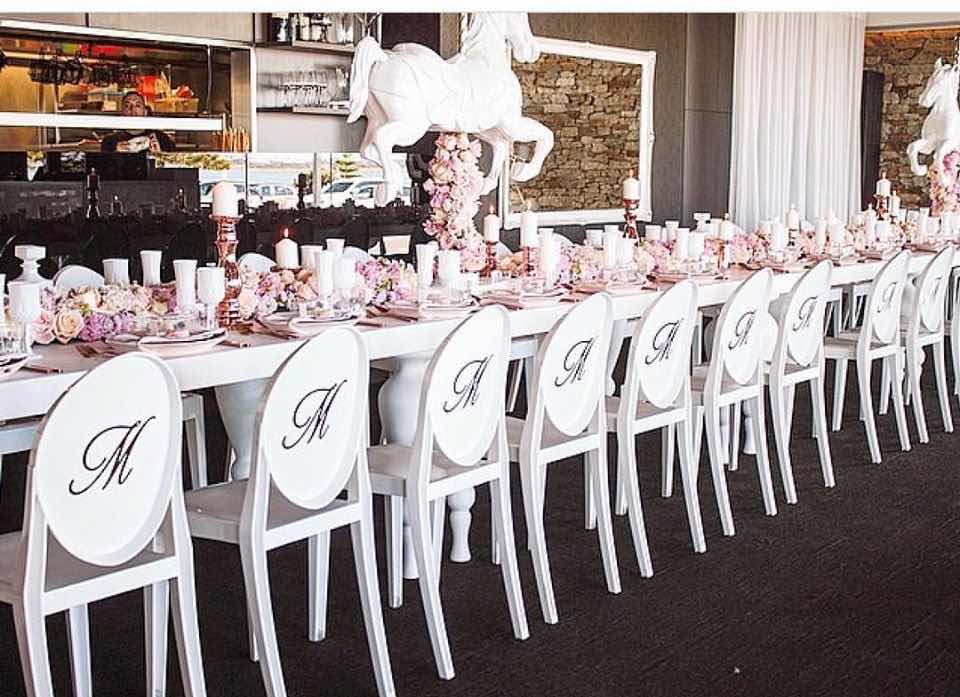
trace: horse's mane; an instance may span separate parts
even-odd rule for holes
[[[462,38],[460,53],[465,55],[475,50],[483,44],[482,38],[487,24],[491,19],[487,13],[475,13],[472,17],[467,30]]]

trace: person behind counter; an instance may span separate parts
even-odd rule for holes
[[[104,137],[101,142],[101,152],[140,152],[146,150],[153,152],[166,151],[172,151],[176,149],[176,143],[167,133],[155,129],[134,133],[123,131],[118,131]],[[130,91],[125,94],[122,101],[121,111],[124,116],[148,116],[150,112],[142,96],[138,92]]]

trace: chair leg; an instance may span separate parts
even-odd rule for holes
[[[621,435],[618,427],[617,439],[618,437],[618,453],[616,475],[617,473],[616,484],[616,493],[614,509],[615,515],[621,516],[627,514],[627,500],[625,464],[622,457],[619,442]],[[662,439],[665,436],[661,435]]]
[[[380,600],[374,537],[372,507],[372,496],[363,503],[361,519],[350,526],[352,543],[360,597],[371,659],[373,665],[379,697],[394,697],[395,690],[384,625],[382,608]]]
[[[20,660],[27,697],[49,697],[53,694],[45,620],[39,601],[28,603],[21,598],[13,603],[13,610]]]
[[[725,477],[724,467],[722,463],[722,446],[720,434],[720,416],[719,409],[715,407],[704,407],[705,429],[714,487],[724,535],[733,536],[735,531],[729,497]]]
[[[528,547],[531,553],[541,609],[545,624],[554,624],[559,622],[546,545],[542,509],[537,500],[539,494],[536,482],[536,474],[533,469],[542,465],[524,461],[520,463],[521,477],[521,486],[525,517],[528,534]]]
[[[645,526],[641,502],[637,469],[635,440],[632,434],[626,434],[621,438],[618,433],[618,442],[619,458],[624,462],[624,470],[627,506],[634,548],[641,576],[648,577],[653,575],[652,563]]]
[[[880,399],[878,407],[878,412],[881,416],[887,414],[889,409],[890,396],[891,392],[891,383],[890,366],[887,360],[882,361],[881,376],[881,390]]]
[[[950,433],[954,431],[946,376],[944,340],[942,339],[933,345],[934,365],[941,416],[945,432]]]
[[[856,365],[858,380],[860,410],[862,414],[872,461],[876,465],[882,461],[873,409],[871,389],[871,360],[857,358]],[[895,394],[900,394],[902,403],[902,388],[900,380],[896,377],[899,371],[894,371],[893,383],[892,388]]]
[[[434,552],[434,559],[437,572],[438,582],[441,575],[441,566],[444,540],[446,507],[446,497],[441,497],[433,501],[431,505],[432,525],[433,529],[432,533]],[[495,534],[493,537],[494,548],[492,552],[494,565],[499,563],[498,554],[498,546]]]
[[[161,696],[166,694],[166,680],[169,604],[169,581],[162,581],[143,588],[144,599],[147,696]]]
[[[501,544],[501,570],[514,636],[522,641],[529,637],[529,632],[518,568],[509,484],[510,466],[508,461],[499,479],[490,482],[490,495],[493,502],[492,513],[496,517],[492,524],[498,525]],[[541,500],[541,511],[543,505]]]
[[[247,539],[241,543],[240,547],[246,597],[251,616],[259,655],[262,678],[267,697],[285,697],[286,693],[277,644],[265,548]]]
[[[308,639],[313,642],[322,641],[326,635],[327,608],[329,579],[330,530],[308,538]]]
[[[433,546],[431,536],[429,518],[429,507],[426,501],[419,501],[409,495],[405,502],[408,508],[408,519],[411,531],[411,540],[419,573],[418,578],[422,601],[432,648],[438,672],[441,679],[452,679],[455,675],[439,592],[439,582],[433,562]]]
[[[841,431],[845,395],[848,360],[844,358],[837,358],[835,364],[833,405],[832,424],[832,431],[837,432]]]
[[[590,472],[589,464],[585,459],[583,464],[584,484],[584,513],[585,517],[584,530],[592,530],[596,528],[597,516],[595,505],[595,499],[594,484]]]
[[[900,441],[901,445],[901,449],[905,452],[911,449],[905,411],[902,386],[903,382],[901,378],[894,381],[893,388],[893,392],[894,408]],[[894,356],[896,368],[896,375],[903,376],[904,372],[904,357],[902,352],[897,352]]]
[[[191,477],[191,486],[195,489],[204,487],[208,484],[205,433],[205,419],[202,409],[198,409],[190,420],[184,421],[184,425]]]
[[[789,440],[786,433],[787,427],[787,417],[783,397],[786,390],[778,385],[771,383],[769,392],[771,405],[771,418],[773,422],[775,441],[781,477],[784,488],[786,503],[791,504],[798,503],[789,450]]]
[[[761,392],[754,400],[756,412],[753,416],[754,437],[756,442],[756,456],[757,466],[766,515],[772,516],[777,514],[777,509],[773,486],[766,438],[765,415],[765,408],[762,384]]]
[[[92,697],[92,681],[90,651],[88,605],[80,605],[67,610],[67,624],[69,651],[74,692],[74,697]],[[165,685],[161,682],[161,692],[148,692],[149,695],[158,694],[163,696]],[[163,642],[166,649],[166,634],[164,626]],[[162,666],[165,672],[165,651],[164,649]]]
[[[594,483],[593,489],[595,494],[595,506],[597,514],[597,528],[607,587],[609,592],[616,594],[621,592],[621,583],[612,526],[612,518],[610,506],[609,483],[606,443],[606,433],[602,433],[599,449],[588,452],[585,457]]]
[[[796,390],[796,384],[790,384],[785,391],[786,404],[785,407],[785,414],[786,418],[785,425],[785,434],[788,448],[792,432],[794,413]]]
[[[508,389],[508,395],[506,405],[506,412],[510,413],[514,411],[518,399],[522,374],[523,376],[523,362],[519,360],[511,362],[511,374]]]
[[[692,460],[692,424],[685,420],[677,424],[677,434],[679,442],[680,464],[680,470],[685,502],[693,547],[695,552],[702,553],[706,551],[706,547],[697,484],[696,469]]]
[[[661,451],[662,455],[661,478],[661,496],[667,498],[672,495],[675,457],[676,427],[672,424],[661,428]]]
[[[185,697],[206,697],[207,692],[203,670],[192,558],[186,559],[181,555],[178,577],[170,581],[170,596],[173,614],[173,623],[180,669]],[[280,697],[283,693],[276,695],[271,694],[267,697]]]
[[[955,320],[951,326],[957,330],[951,332],[950,341],[952,362],[954,374],[954,395],[960,395],[960,321]],[[955,308],[955,312],[960,312],[960,308]]]
[[[912,396],[913,401],[912,406],[920,443],[929,443],[929,438],[921,392],[921,376],[922,367],[919,363],[922,354],[918,355],[912,351],[908,351],[906,358],[906,371],[908,387],[907,397]]]
[[[698,478],[705,423],[705,409],[701,406],[697,406],[693,408],[693,418],[694,422],[693,427],[693,466]]]
[[[247,628],[249,655],[250,661],[255,663],[259,661],[260,657],[256,635],[256,619],[249,605],[247,607]]]
[[[386,532],[386,563],[388,582],[388,605],[392,608],[398,608],[402,606],[403,598],[403,498],[398,496],[383,496],[384,516]]]
[[[740,443],[743,417],[742,417],[743,407],[739,402],[731,406],[732,416],[732,423],[728,434],[729,450],[720,452],[727,452],[727,461],[729,471],[736,471],[738,468],[738,462],[740,450]]]
[[[818,432],[817,443],[824,482],[825,487],[835,487],[834,474],[828,436],[823,378],[813,379],[810,384],[814,428]]]

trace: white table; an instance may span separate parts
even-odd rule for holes
[[[233,471],[239,477],[248,474],[256,405],[266,380],[303,340],[284,340],[262,335],[244,337],[252,344],[246,348],[218,347],[207,353],[167,360],[184,391],[214,387],[230,441],[238,452]],[[420,385],[430,354],[457,325],[457,320],[397,322],[385,327],[358,326],[366,341],[371,360],[396,358],[398,367],[381,391],[381,416],[388,441],[409,443],[413,440]],[[43,364],[60,368],[62,373],[45,375],[22,370],[0,384],[0,421],[44,414],[61,394],[86,371],[104,358],[84,358],[69,344],[37,347]],[[511,335],[516,338],[546,333],[572,306],[565,302],[551,307],[510,311]],[[452,561],[469,561],[468,535],[474,492],[470,490],[448,497],[453,541]],[[729,279],[700,282],[699,306],[722,304],[750,272],[734,268]],[[662,292],[652,290],[613,298],[615,320],[636,319]],[[870,262],[834,268],[833,285],[846,285],[871,280],[884,262]],[[789,291],[801,274],[785,273],[774,275],[774,296]],[[919,273],[933,255],[916,253],[911,262],[911,273]],[[415,577],[415,568],[410,561],[404,566],[407,577]],[[412,554],[405,554],[405,559],[412,560]]]

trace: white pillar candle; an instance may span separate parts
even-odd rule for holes
[[[342,256],[345,245],[345,240],[342,238],[328,238],[326,241],[326,249],[333,253],[335,257]]]
[[[674,256],[681,260],[687,259],[689,256],[689,242],[690,232],[689,228],[681,227],[675,229],[675,237]]]
[[[334,284],[337,290],[350,290],[356,286],[356,260],[350,257],[341,257],[336,259]]]
[[[189,259],[173,260],[176,285],[176,295],[178,312],[190,313],[196,304],[196,277],[197,261]]]
[[[129,278],[129,260],[124,258],[103,259],[104,279],[106,284],[113,285],[128,285],[130,281]]]
[[[799,231],[801,222],[799,213],[796,208],[795,204],[791,204],[790,208],[787,212],[786,219],[786,226],[789,231]]]
[[[771,242],[771,248],[775,251],[784,251],[789,243],[789,231],[786,225],[778,221],[773,224],[773,234]]]
[[[537,225],[537,214],[531,210],[529,201],[526,208],[521,214],[520,231],[520,242],[522,247],[534,247],[536,244],[536,239],[538,230]]]
[[[622,196],[624,200],[637,201],[640,199],[640,181],[634,177],[634,173],[632,169],[630,175],[623,181],[622,190]]]
[[[314,259],[315,254],[323,249],[322,245],[300,245],[300,267],[307,270],[314,270],[316,267],[316,263]]]
[[[616,267],[618,260],[620,239],[622,238],[618,229],[614,230],[607,229],[604,233],[603,252],[604,250],[604,265],[607,269]]]
[[[696,260],[700,260],[703,256],[705,249],[705,244],[707,236],[707,233],[702,231],[697,231],[695,232],[691,232],[688,239],[688,254],[690,259]]]
[[[660,225],[652,224],[647,224],[645,227],[645,239],[652,242],[660,242],[662,238],[662,229]]]
[[[283,229],[283,236],[275,245],[275,257],[277,265],[281,268],[286,269],[292,269],[297,267],[299,263],[299,248],[296,242],[289,238],[289,230]]]
[[[845,246],[846,242],[846,227],[840,222],[834,222],[829,225],[829,239],[831,247],[838,248]]]
[[[876,225],[877,227],[877,220],[875,215],[867,215],[865,218],[864,230],[865,236],[865,241],[868,247],[875,246],[877,238]]]
[[[549,283],[553,282],[558,261],[559,246],[553,234],[543,234],[540,240],[538,261],[540,272],[544,279]]]
[[[827,220],[820,218],[816,221],[814,233],[814,241],[817,254],[818,253],[822,253],[826,246],[827,232]]]
[[[492,206],[489,213],[483,218],[483,232],[484,242],[493,243],[499,242],[501,225],[499,217],[494,212]]]
[[[312,259],[314,266],[316,279],[316,284],[319,295],[324,296],[328,296],[334,290],[334,265],[336,258],[334,254],[327,250],[319,249],[321,250],[314,251]]]
[[[148,287],[161,284],[161,273],[162,250],[141,250],[140,254],[143,280],[143,286]]]
[[[212,215],[223,217],[238,217],[238,200],[239,196],[236,188],[233,184],[223,181],[214,186],[212,192]]]
[[[889,202],[889,211],[891,216],[897,216],[901,209],[901,200],[896,191],[893,191],[890,197]]]
[[[720,238],[729,241],[734,237],[736,227],[729,218],[729,214],[726,214],[720,225]]]
[[[875,239],[881,242],[886,242],[890,236],[890,220],[877,220],[875,227]]]
[[[890,181],[886,178],[884,173],[881,173],[881,177],[876,183],[876,194],[882,196],[889,196],[891,192],[891,185]]]

